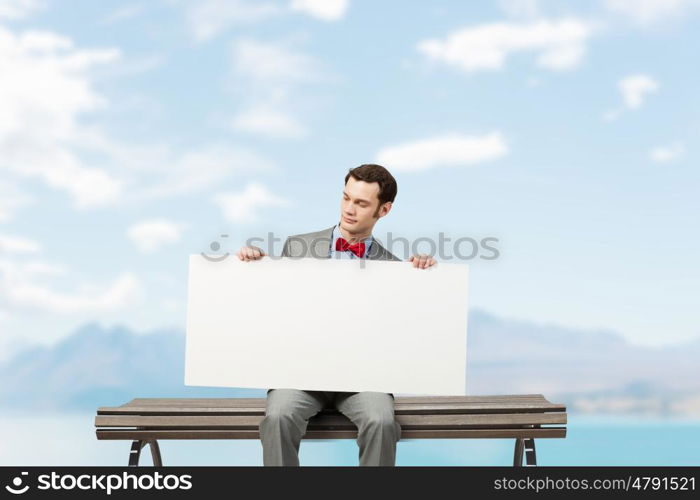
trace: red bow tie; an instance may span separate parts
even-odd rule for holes
[[[353,252],[356,256],[361,257],[364,255],[365,249],[365,242],[360,242],[350,245],[346,239],[339,237],[336,241],[336,251],[342,251],[349,250]]]

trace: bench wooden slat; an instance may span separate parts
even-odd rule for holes
[[[512,429],[446,429],[412,430],[402,431],[401,439],[488,438],[566,438],[566,427],[556,428]],[[97,429],[97,439],[110,440],[138,439],[140,440],[157,439],[259,439],[258,431],[250,430],[135,430],[128,429],[118,430],[103,430]],[[346,430],[330,431],[316,431],[308,430],[303,439],[353,439],[357,437],[357,431]]]
[[[423,403],[427,402],[437,404],[441,404],[458,403],[466,401],[487,403],[518,402],[526,401],[531,402],[539,401],[548,402],[542,394],[520,394],[516,395],[476,395],[466,396],[462,395],[448,396],[407,396],[395,397],[396,402],[409,403]]]
[[[464,396],[417,396],[395,397],[396,404],[405,403],[431,404],[472,403],[497,404],[511,402],[538,402],[549,403],[542,394],[529,394],[525,395],[486,395]],[[180,406],[227,407],[264,405],[265,397],[261,398],[135,398],[120,407],[135,406]]]
[[[429,428],[433,427],[454,428],[461,428],[471,426],[520,425],[532,425],[563,424],[567,423],[566,414],[559,413],[537,414],[470,415],[456,415],[452,414],[438,415],[397,415],[396,419],[403,428]],[[261,415],[238,415],[236,416],[97,416],[94,423],[98,427],[162,427],[238,428],[258,428],[263,418]],[[355,428],[354,424],[346,416],[338,414],[313,417],[309,422],[309,427],[327,428],[338,427]]]
[[[455,403],[448,405],[422,404],[411,404],[395,403],[395,414],[418,414],[449,413],[459,414],[480,413],[519,413],[530,412],[534,413],[547,412],[566,412],[566,406],[557,404],[502,404],[498,405],[488,404],[461,404]],[[188,415],[210,414],[231,415],[263,415],[265,411],[265,406],[255,405],[256,406],[228,407],[217,407],[211,408],[207,407],[157,406],[101,407],[97,410],[97,415]],[[321,412],[337,412],[333,409],[326,409]]]
[[[521,413],[566,412],[566,406],[559,404],[554,404],[546,400],[542,395],[472,396],[403,397],[395,398],[395,414],[438,414],[453,413],[457,414],[480,413]],[[265,415],[266,398],[136,398],[120,407],[99,407],[97,415],[141,414],[154,415],[196,415],[207,414],[230,415]],[[336,411],[329,408],[322,412]]]

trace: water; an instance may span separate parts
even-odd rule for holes
[[[536,444],[539,465],[610,465],[700,465],[700,420],[634,417],[580,416],[569,414],[568,435],[565,439],[539,439]],[[127,441],[98,441],[95,436],[94,414],[58,414],[37,417],[20,414],[0,416],[0,465],[78,465],[119,466],[127,464],[130,446]],[[398,443],[397,465],[445,465],[468,466],[512,464],[514,440],[498,439],[452,440],[403,440]],[[223,440],[177,441],[159,441],[164,465],[262,465],[262,452],[260,442],[251,440]],[[357,465],[358,449],[354,440],[302,441],[300,456],[303,465]],[[149,449],[143,448],[141,465],[151,465]]]

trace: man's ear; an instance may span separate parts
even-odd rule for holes
[[[385,202],[380,208],[379,213],[379,217],[383,217],[389,213],[392,207],[392,202]]]

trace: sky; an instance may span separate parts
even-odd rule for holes
[[[390,170],[398,182],[398,195],[390,213],[376,224],[373,235],[381,241],[451,238],[491,239],[499,257],[481,247],[473,258],[456,259],[450,243],[437,265],[470,265],[470,305],[501,317],[581,329],[614,331],[639,345],[667,345],[700,338],[699,298],[700,210],[697,141],[700,131],[700,70],[698,63],[700,0],[601,0],[586,2],[507,0],[493,2],[316,0],[87,1],[83,0],[0,0],[0,357],[35,344],[53,344],[88,321],[125,325],[141,333],[161,328],[184,329],[188,255],[208,251],[213,241],[233,253],[251,237],[278,237],[272,253],[278,253],[286,236],[328,228],[337,222],[344,176],[351,167],[376,161]],[[400,244],[388,249],[403,259],[409,257]],[[462,254],[472,253],[466,239]]]

